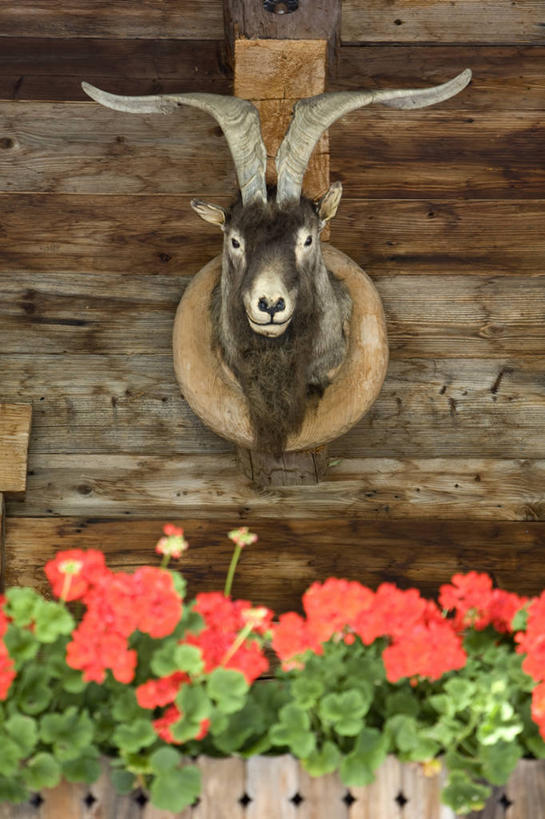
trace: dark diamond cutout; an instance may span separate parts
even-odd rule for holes
[[[405,796],[401,790],[396,797],[394,801],[402,808],[407,804],[408,800]]]
[[[304,797],[300,794],[298,792],[289,800],[297,807],[299,807],[302,802],[304,801]]]
[[[347,806],[348,807],[349,807],[357,800],[353,796],[350,791],[347,791],[345,795],[342,800]]]
[[[191,808],[195,808],[199,805],[201,801],[200,797],[197,797],[193,803],[191,804]]]
[[[44,800],[40,793],[36,793],[31,796],[31,797],[29,801],[29,804],[33,807],[37,809],[44,803]]]
[[[252,800],[250,796],[246,793],[245,792],[239,800],[238,800],[242,807],[246,808]]]
[[[134,801],[138,804],[141,809],[145,807],[149,800],[145,792],[140,789],[136,791],[133,797]]]
[[[512,802],[505,793],[504,793],[499,800],[499,804],[506,810],[513,804]]]
[[[95,796],[90,792],[84,797],[83,801],[87,808],[91,809],[93,805],[97,800]]]

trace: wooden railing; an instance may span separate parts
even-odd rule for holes
[[[197,804],[176,815],[180,819],[456,819],[455,814],[439,802],[445,775],[427,778],[418,764],[401,764],[391,756],[381,768],[374,783],[366,787],[345,788],[335,774],[314,779],[304,772],[295,759],[287,755],[278,757],[254,757],[246,761],[237,758],[213,759],[202,757],[197,761],[203,777],[202,794]],[[141,790],[121,797],[115,793],[105,764],[102,779],[90,786],[64,783],[57,788],[34,795],[28,804],[16,806],[0,804],[0,819],[128,819],[166,819],[175,815],[154,808]],[[505,788],[495,788],[484,810],[470,815],[472,819],[543,819],[545,815],[545,761],[522,760]]]

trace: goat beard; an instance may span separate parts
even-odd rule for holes
[[[255,437],[255,447],[257,451],[269,453],[278,458],[285,449],[288,436],[300,431],[308,404],[309,388],[307,381],[313,349],[316,322],[312,311],[296,308],[289,326],[279,338],[269,338],[254,332],[249,325],[245,311],[238,311],[234,325],[236,332],[233,339],[235,349],[228,351],[219,344],[227,364],[231,367],[241,386],[249,406],[250,420]]]

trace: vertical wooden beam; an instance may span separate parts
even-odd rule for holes
[[[22,495],[26,488],[27,461],[32,409],[30,404],[14,404],[0,403],[0,493],[4,493],[14,496]]]
[[[4,592],[5,584],[6,567],[5,562],[5,505],[3,493],[0,493],[0,593]]]

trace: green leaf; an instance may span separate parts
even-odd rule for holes
[[[134,774],[126,770],[117,770],[115,769],[111,771],[110,776],[112,782],[117,793],[124,795],[128,794],[134,789],[136,778]]]
[[[212,709],[212,704],[203,687],[199,685],[188,685],[183,685],[178,693],[176,699],[176,703],[184,716],[189,720],[198,723],[209,717]]]
[[[32,790],[40,791],[43,788],[52,788],[59,784],[62,774],[62,770],[60,765],[52,755],[44,752],[40,752],[30,759],[23,771],[23,777],[27,786]]]
[[[343,736],[356,736],[362,729],[362,717],[368,710],[371,702],[370,698],[365,700],[360,690],[352,689],[339,694],[333,693],[327,695],[320,701],[318,711],[320,717],[324,723],[333,725],[336,732]]]
[[[474,781],[464,772],[459,770],[455,770],[450,773],[447,784],[442,793],[442,802],[458,813],[468,813],[472,811],[478,811],[482,809],[491,793],[491,789]]]
[[[19,745],[11,739],[4,735],[0,737],[1,748],[0,757],[0,775],[10,777],[14,775],[18,769],[20,760],[24,757]]]
[[[314,750],[316,743],[316,738],[310,730],[310,719],[306,712],[294,704],[288,704],[281,709],[279,715],[280,721],[272,726],[269,732],[269,737],[272,744],[288,747],[299,758],[307,758]]]
[[[16,700],[21,710],[27,714],[34,715],[38,714],[45,710],[49,704],[52,698],[52,691],[49,685],[49,676],[46,669],[34,665],[25,668],[22,673],[18,681],[16,692]]]
[[[28,661],[33,659],[39,650],[40,644],[30,631],[20,628],[12,623],[8,627],[4,637],[4,642],[10,656],[14,660],[16,670],[18,670]]]
[[[298,705],[306,709],[313,707],[324,692],[324,685],[320,679],[306,676],[303,673],[292,682],[291,690],[294,698]]]
[[[151,754],[149,759],[149,763],[151,771],[156,774],[166,774],[174,770],[179,766],[181,758],[180,753],[171,747],[163,747]]]
[[[175,591],[181,599],[184,599],[186,592],[187,587],[187,583],[184,577],[180,572],[168,569],[168,572],[172,579]]]
[[[374,781],[374,772],[382,763],[386,757],[388,746],[388,737],[377,729],[365,727],[358,737],[353,751],[344,758],[340,767],[340,774],[342,782],[348,786],[361,786],[369,784]]]
[[[204,667],[204,663],[201,650],[197,647],[189,644],[178,644],[175,649],[174,654],[174,660],[177,670],[183,671],[191,675],[197,675],[203,672]]]
[[[42,599],[37,593],[30,588],[26,587],[11,587],[6,592],[6,604],[4,610],[8,617],[18,626],[24,627],[29,625],[33,622],[35,607]]]
[[[177,640],[173,639],[169,639],[164,641],[160,648],[155,651],[151,660],[151,671],[159,677],[167,676],[176,671],[176,666],[174,660],[174,651],[177,645]]]
[[[81,755],[74,759],[67,760],[62,763],[62,770],[64,778],[70,782],[82,782],[90,784],[96,781],[101,775],[101,768],[99,754],[98,750],[93,745],[84,751]]]
[[[528,603],[517,611],[513,618],[511,623],[511,627],[513,631],[526,631],[527,627],[528,617],[528,609],[529,603]]]
[[[313,777],[321,776],[336,771],[341,759],[341,754],[337,746],[332,742],[326,740],[320,750],[316,749],[306,758],[302,760],[302,764],[305,770]]]
[[[113,734],[112,739],[115,744],[118,747],[130,752],[138,752],[141,748],[150,746],[157,738],[156,734],[149,718],[145,719],[135,719],[131,723],[118,726]]]
[[[12,739],[20,747],[23,758],[29,756],[36,744],[38,739],[38,731],[36,721],[31,717],[18,714],[13,714],[4,724],[5,729]]]
[[[482,762],[482,768],[484,776],[491,784],[497,785],[501,785],[505,783],[515,768],[519,760],[522,756],[522,750],[519,744],[515,742],[499,742],[493,745],[489,745],[481,746],[479,750],[479,756]]]
[[[215,736],[214,743],[215,747],[222,752],[228,755],[240,750],[250,738],[258,736],[264,732],[266,733],[265,722],[261,709],[256,702],[251,700],[246,703],[243,709],[226,717],[226,724],[223,732],[217,732]]]
[[[113,705],[112,712],[114,717],[118,722],[127,724],[137,719],[142,719],[149,715],[149,710],[141,708],[138,703],[136,698],[136,694],[134,689],[123,686],[122,690],[116,693]]]
[[[16,804],[24,802],[28,800],[30,796],[28,789],[18,780],[11,777],[7,778],[3,776],[0,776],[0,802],[7,801]]]
[[[180,812],[193,803],[200,794],[201,780],[199,769],[193,766],[187,766],[180,770],[171,770],[167,774],[157,775],[152,782],[150,793],[152,804],[157,808],[175,813]]]
[[[207,691],[210,698],[216,702],[219,710],[229,714],[241,709],[244,705],[249,687],[243,674],[239,671],[221,668],[216,668],[210,675],[207,681]]]
[[[183,716],[182,718],[170,726],[170,731],[173,737],[177,742],[184,743],[196,737],[201,732],[201,722]]]
[[[92,743],[94,731],[92,721],[86,712],[79,713],[74,705],[59,714],[45,714],[40,721],[40,735],[42,740],[53,745],[54,754],[59,761],[75,760],[81,755],[81,751]]]
[[[386,716],[399,715],[417,716],[420,710],[420,705],[415,695],[407,691],[397,691],[387,696],[385,704],[386,712]]]
[[[455,709],[457,713],[463,711],[471,705],[476,691],[476,685],[469,680],[459,677],[453,677],[445,683],[444,687],[445,691],[451,702],[455,704]]]
[[[34,633],[39,642],[52,643],[61,635],[67,635],[71,633],[75,625],[74,619],[68,610],[62,605],[57,603],[45,601],[40,599],[36,605],[34,613],[35,623]]]

